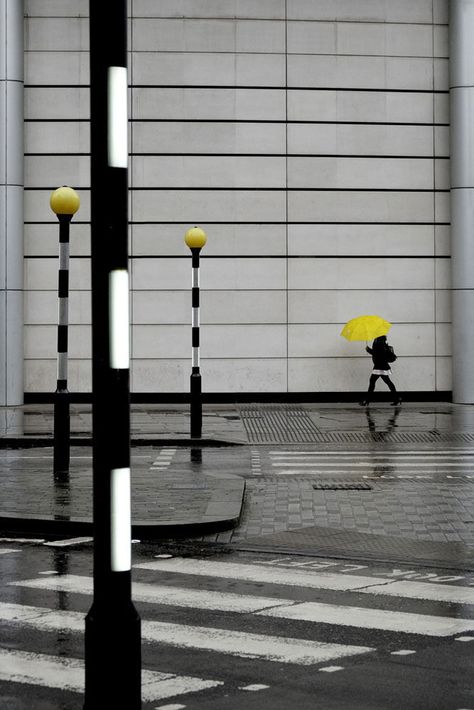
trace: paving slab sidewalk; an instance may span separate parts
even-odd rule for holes
[[[132,469],[132,534],[136,537],[148,539],[218,532],[236,526],[241,513],[245,490],[240,449],[247,441],[239,416],[232,407],[203,408],[203,438],[195,441],[189,437],[189,407],[147,405],[131,407]],[[0,450],[0,477],[3,493],[0,503],[0,534],[92,535],[92,425],[91,406],[71,404],[71,461],[68,475],[54,478],[53,472],[53,404],[5,408],[1,409]],[[204,469],[200,462],[202,447],[229,447],[232,462],[225,468]],[[189,447],[188,461],[177,469],[169,466],[177,447]]]

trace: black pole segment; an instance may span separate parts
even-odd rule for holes
[[[128,171],[126,166],[109,164],[108,118],[109,100],[109,71],[111,67],[127,68],[127,4],[126,0],[89,0],[90,26],[91,180],[91,255],[92,301],[93,471],[94,590],[93,603],[86,617],[85,640],[85,710],[102,710],[111,706],[136,710],[141,708],[141,639],[140,618],[133,604],[131,594],[131,568],[123,562],[122,547],[117,555],[114,539],[115,512],[114,483],[117,474],[130,470],[130,401],[128,365],[115,366],[112,361],[110,280],[112,272],[128,270]]]
[[[190,414],[191,422],[191,438],[201,438],[202,434],[202,386],[201,375],[198,367],[193,367],[190,379],[191,410]]]
[[[67,386],[68,329],[69,266],[69,232],[72,215],[61,215],[57,216],[59,221],[59,258],[58,281],[58,301],[59,305],[58,314],[57,345],[57,385],[54,400],[53,427],[53,470],[54,480],[58,482],[65,482],[68,478],[70,462],[70,407],[69,394]]]

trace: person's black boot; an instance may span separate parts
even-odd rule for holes
[[[401,405],[402,401],[402,400],[399,396],[397,399],[392,402],[391,403],[392,406],[397,406]]]

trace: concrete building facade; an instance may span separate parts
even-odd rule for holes
[[[364,313],[377,313],[393,323],[389,338],[400,357],[392,370],[399,390],[450,396],[456,366],[451,347],[452,293],[450,222],[450,91],[449,56],[449,0],[133,0],[129,1],[131,366],[133,394],[180,394],[188,391],[191,360],[191,263],[183,238],[188,227],[199,223],[209,237],[201,259],[201,368],[205,393],[339,394],[365,390],[371,365],[362,343],[349,343],[339,335],[346,320]],[[90,298],[88,1],[84,0],[4,0],[3,5],[23,5],[24,107],[24,251],[23,311],[24,385],[16,384],[21,396],[55,391],[56,373],[58,227],[48,202],[51,191],[63,184],[76,188],[82,204],[71,225],[69,391],[91,392]],[[462,249],[465,224],[457,232],[458,263],[466,264]],[[457,281],[461,302],[471,285]],[[454,1],[461,15],[472,2]],[[457,400],[474,401],[474,391]],[[466,389],[462,371],[458,391]]]

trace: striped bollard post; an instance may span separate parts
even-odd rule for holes
[[[141,709],[141,622],[132,600],[131,536],[130,382],[128,236],[128,122],[127,23],[127,0],[89,1],[91,141],[91,265],[92,287],[92,379],[93,401],[93,530],[94,536],[93,601],[85,620],[85,710],[103,710],[108,707],[135,710]]]
[[[185,235],[185,243],[190,248],[192,255],[192,372],[190,378],[190,404],[191,438],[201,438],[202,432],[202,389],[200,369],[200,311],[199,294],[200,275],[199,271],[200,261],[200,252],[207,240],[206,233],[199,227],[195,226],[187,231]]]
[[[80,200],[76,192],[71,187],[63,186],[54,191],[50,198],[50,206],[57,216],[59,221],[59,261],[58,284],[58,320],[57,343],[57,386],[54,398],[54,446],[53,469],[55,476],[67,475],[69,471],[70,451],[70,421],[69,394],[67,386],[68,372],[68,310],[69,288],[69,229],[72,218],[79,208]]]

